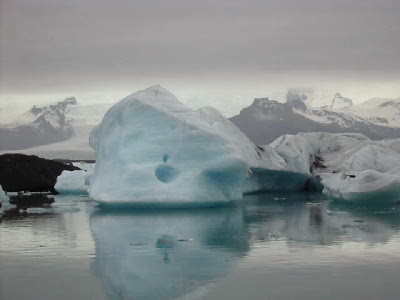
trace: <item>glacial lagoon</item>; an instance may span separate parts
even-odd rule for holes
[[[0,299],[12,300],[33,299],[106,299],[110,300],[135,299],[397,299],[400,291],[400,205],[361,206],[331,201],[320,194],[291,193],[287,194],[265,194],[246,196],[237,206],[199,209],[115,210],[101,208],[88,198],[77,195],[54,196],[55,202],[43,207],[33,207],[26,210],[12,209],[2,212],[0,227]]]

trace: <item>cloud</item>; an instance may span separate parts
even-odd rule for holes
[[[242,76],[244,85],[260,74],[280,74],[308,73],[316,77],[321,74],[329,74],[334,77],[349,74],[357,78],[371,77],[390,80],[400,78],[400,40],[399,1],[395,0],[240,0],[215,0],[211,1],[177,0],[115,0],[70,0],[0,0],[0,90],[7,92],[51,91],[62,89],[91,89],[97,86],[127,86],[129,82],[173,78],[196,81],[209,77],[217,78],[224,75]]]

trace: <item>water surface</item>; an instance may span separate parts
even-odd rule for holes
[[[0,228],[0,299],[107,299],[111,300],[128,299],[397,299],[400,292],[400,209],[396,205],[368,206],[352,206],[323,199],[320,194],[270,194],[247,196],[239,206],[212,209],[138,210],[116,210],[102,209],[85,197],[73,196],[55,196],[55,203],[44,208],[30,208],[26,211],[16,209],[3,212]]]

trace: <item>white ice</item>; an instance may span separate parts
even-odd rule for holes
[[[2,188],[1,184],[0,187],[0,203],[4,203],[9,201],[9,200],[8,196],[7,196]]]
[[[58,192],[62,194],[66,194],[77,193],[86,194],[89,187],[87,183],[87,178],[90,174],[84,170],[80,170],[70,171],[64,170],[60,176],[58,176],[57,181],[54,188]]]
[[[81,169],[82,170],[86,171],[85,184],[85,185],[90,186],[90,182],[91,178],[94,168],[95,164],[93,163],[89,163],[81,161],[82,162],[73,162],[73,165]]]
[[[365,136],[360,134],[303,133],[293,136],[282,136],[270,145],[294,168],[300,172],[320,177],[324,188],[323,192],[331,197],[357,201],[364,200],[385,201],[380,199],[385,199],[391,201],[400,199],[400,139],[376,141],[372,141]],[[315,162],[316,156],[322,160],[323,167],[319,167]]]

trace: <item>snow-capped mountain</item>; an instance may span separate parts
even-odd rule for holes
[[[373,98],[361,104],[353,105],[351,100],[343,97],[339,93],[339,97],[336,95],[332,102],[332,106],[312,107],[307,106],[303,109],[299,109],[291,102],[292,106],[296,112],[314,121],[327,124],[336,123],[340,124],[346,127],[351,127],[356,122],[368,123],[373,125],[396,128],[400,127],[400,98]]]
[[[309,107],[332,107],[334,100],[336,96],[341,97],[341,95],[334,92],[330,90],[323,89],[303,88],[290,88],[287,92],[285,101],[289,103],[301,101]]]
[[[34,106],[28,111],[19,117],[17,121],[0,126],[0,150],[13,150],[22,149],[35,146],[63,141],[71,137],[75,133],[65,116],[65,112],[69,106],[77,104],[76,98],[71,97],[52,105],[41,107]]]
[[[16,121],[0,128],[0,143],[2,152],[13,152],[34,155],[51,159],[57,158],[64,159],[79,159],[90,160],[94,159],[94,152],[89,143],[89,135],[92,129],[101,121],[107,110],[111,107],[112,103],[82,104],[78,103],[73,97],[53,105],[42,107],[34,106]],[[37,126],[43,123],[49,126]]]
[[[327,123],[332,123],[335,113],[339,113],[343,115],[348,115],[347,118],[362,122],[366,121],[375,125],[394,127],[400,127],[400,98],[380,98],[376,97],[359,104],[354,104],[352,99],[345,97],[340,94],[322,90],[317,90],[301,88],[295,88],[287,90],[286,103],[290,104],[293,108],[306,117],[318,122]]]
[[[332,101],[332,104],[329,106],[332,108],[345,108],[349,107],[353,105],[353,101],[351,99],[343,97],[340,93],[336,93]]]
[[[254,100],[253,104],[241,111],[239,115],[232,117],[230,120],[236,125],[257,144],[267,144],[284,134],[296,134],[302,132],[358,133],[362,133],[372,139],[395,138],[400,137],[400,98],[396,99],[380,99],[374,98],[362,104],[356,105],[352,105],[352,100],[344,97],[337,93],[330,102],[332,104],[321,107],[313,107],[309,105],[309,95],[303,91],[289,90],[286,103],[282,103],[266,98],[259,98]]]
[[[74,134],[74,131],[67,119],[65,113],[69,106],[77,105],[77,100],[73,97],[71,97],[52,105],[41,107],[34,106],[28,111],[19,117],[17,121],[0,126],[0,150],[17,150],[39,145],[47,144],[66,140]]]
[[[400,138],[400,99],[373,98],[361,104],[353,104],[352,100],[338,93],[330,92],[322,92],[304,89],[289,89],[285,103],[263,98],[257,98],[250,106],[245,108],[237,115],[229,119],[236,125],[257,144],[267,144],[284,134],[295,134],[301,132],[362,133],[373,139],[392,138]],[[102,119],[107,110],[112,106],[112,102],[102,103],[80,104],[73,97],[55,104],[42,107],[34,106],[15,121],[6,125],[0,125],[0,150],[4,152],[18,152],[36,155],[47,158],[94,159],[94,152],[88,142],[90,132]],[[5,108],[3,114],[9,109]]]
[[[396,127],[400,127],[400,97],[398,98],[373,98],[363,103],[352,107],[348,107],[345,111],[350,114],[359,116],[368,121],[375,124],[385,126]]]

